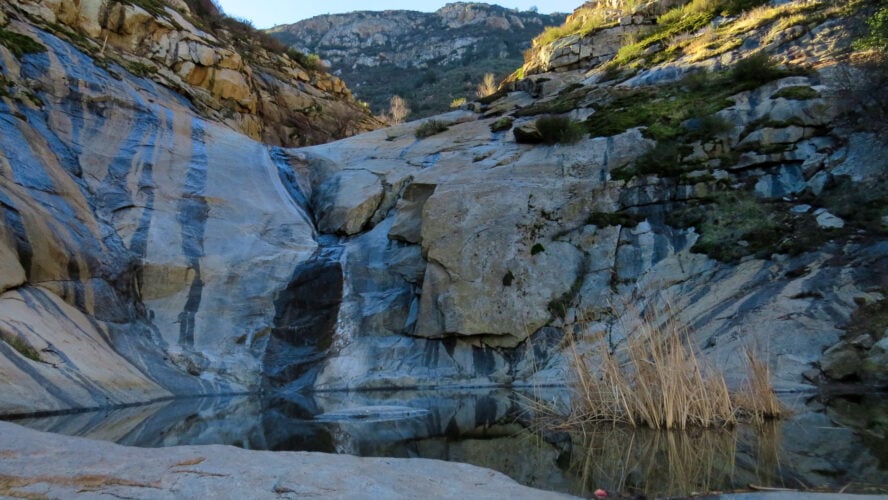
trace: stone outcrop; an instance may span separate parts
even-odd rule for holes
[[[647,33],[656,22],[656,17],[672,7],[686,2],[682,0],[652,0],[648,2],[628,5],[620,0],[588,1],[565,19],[565,25],[596,25],[600,26],[587,32],[583,31],[547,42],[535,39],[532,48],[525,53],[524,64],[520,71],[522,75],[528,76],[536,74],[594,68],[612,59],[623,45],[629,40],[635,39]]]
[[[94,56],[101,66],[114,62],[122,67],[111,72],[129,71],[186,95],[203,116],[226,124],[252,138],[276,145],[308,145],[342,137],[379,127],[379,123],[356,101],[340,79],[321,71],[305,67],[283,55],[267,50],[255,42],[244,52],[203,28],[203,21],[192,15],[184,2],[143,8],[137,3],[107,0],[37,2],[33,0],[14,0],[8,7],[22,13],[43,29],[76,44],[78,48]]]
[[[158,448],[131,448],[104,442],[37,432],[10,423],[0,422],[0,455],[0,494],[14,496],[72,497],[77,495],[94,496],[104,495],[167,498],[208,496],[266,498],[317,496],[336,498],[372,497],[379,498],[415,498],[419,496],[453,498],[507,496],[516,499],[574,498],[522,486],[500,473],[465,464],[421,459],[364,458],[343,455],[297,452],[252,451],[228,446]]]
[[[835,314],[848,317],[855,307],[845,305],[855,294],[872,294],[878,285],[861,274],[846,274],[832,264],[837,255],[847,255],[853,269],[876,265],[885,245],[830,245],[802,257],[749,260],[737,266],[722,264],[692,251],[699,234],[663,225],[657,206],[676,196],[691,197],[705,186],[686,185],[687,194],[673,194],[674,186],[643,180],[627,184],[610,179],[611,172],[631,162],[645,140],[637,129],[609,138],[588,139],[575,146],[529,146],[516,143],[509,134],[489,136],[492,118],[452,125],[448,132],[417,142],[409,125],[304,150],[306,164],[323,165],[328,172],[361,168],[367,150],[374,150],[373,172],[386,184],[399,184],[407,168],[411,179],[395,207],[375,227],[371,221],[378,215],[364,214],[360,219],[372,229],[345,241],[341,262],[346,288],[329,352],[314,385],[326,389],[537,383],[561,383],[566,375],[559,351],[544,348],[558,343],[567,330],[620,339],[635,327],[630,303],[643,303],[656,310],[670,303],[671,314],[694,327],[700,343],[741,382],[743,345],[767,345],[779,388],[790,391],[803,387],[801,373],[817,365],[822,351],[840,340]],[[763,117],[807,116],[818,102],[787,102],[769,99],[777,88],[801,83],[796,77],[735,97],[736,105],[723,112],[741,122],[763,121]],[[635,208],[650,215],[645,222],[597,223],[591,215]],[[834,138],[800,136],[781,158],[791,163],[814,143],[836,145]],[[820,166],[825,175],[845,169],[849,149],[838,148],[833,157],[838,161]],[[765,178],[774,167],[749,166],[735,175]],[[774,190],[760,196],[784,196],[787,191],[777,179]],[[458,113],[441,117],[453,123],[464,119]],[[375,188],[370,198],[375,202],[383,195]],[[350,197],[346,208],[359,202]]]
[[[628,38],[635,37],[649,30],[649,22],[638,22],[625,25],[618,25],[605,28],[586,35],[572,35],[547,44],[536,45],[526,52],[522,72],[526,76],[556,71],[561,72],[584,68],[588,70],[612,59]],[[648,21],[648,17],[643,20]]]

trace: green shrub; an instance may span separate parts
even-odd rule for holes
[[[128,70],[133,74],[140,77],[146,77],[157,72],[156,66],[144,64],[140,62],[130,62],[127,66]]]
[[[511,270],[510,270],[503,276],[502,280],[502,284],[507,287],[512,285],[515,279],[515,277]]]
[[[739,61],[735,64],[731,74],[736,82],[743,84],[747,84],[754,88],[784,76],[784,74],[777,66],[774,60],[767,53],[759,52],[753,55]]]
[[[884,52],[888,52],[888,6],[883,0],[882,7],[866,21],[870,32],[864,37],[854,42],[854,47],[858,49],[876,49]]]
[[[539,132],[543,142],[547,144],[553,144],[560,143],[571,144],[579,141],[584,136],[586,131],[582,124],[567,117],[561,116],[548,116],[540,118],[536,122],[536,127]]]
[[[768,205],[746,192],[732,191],[718,193],[710,198],[705,204],[690,207],[671,213],[669,223],[674,226],[683,227],[694,226],[700,237],[691,251],[706,254],[715,259],[726,262],[734,262],[747,255],[757,254],[764,256],[775,251],[785,229],[774,221],[774,216]]]
[[[442,121],[432,119],[421,124],[415,131],[415,136],[420,139],[432,136],[447,130],[449,129],[449,125]]]
[[[636,227],[644,218],[640,216],[624,212],[593,212],[586,218],[586,224],[594,225],[599,227],[616,226]]]
[[[789,87],[784,87],[770,97],[773,99],[782,98],[792,100],[806,100],[819,98],[821,94],[811,87],[809,86],[791,86]]]
[[[23,356],[33,361],[42,361],[39,352],[25,340],[13,334],[7,333],[3,333],[0,337],[0,339],[18,352]]]
[[[642,175],[649,175],[653,174],[670,177],[679,175],[685,171],[684,165],[682,159],[691,152],[691,148],[687,146],[671,141],[659,141],[656,145],[645,152],[635,161],[635,173]]]
[[[502,117],[489,126],[492,132],[496,132],[507,131],[511,129],[513,125],[513,119],[510,117]]]
[[[47,50],[45,46],[28,36],[16,33],[0,28],[0,45],[4,46],[11,51],[14,56],[19,59],[25,55],[46,52]]]
[[[734,129],[734,124],[721,116],[716,114],[712,114],[697,118],[693,118],[682,125],[688,131],[685,137],[685,141],[697,141],[695,140],[707,141],[725,134]]]
[[[769,0],[722,0],[720,3],[721,15],[728,16],[732,16],[769,3]]]
[[[888,298],[877,301],[863,304],[852,314],[849,323],[846,328],[847,336],[853,338],[868,333],[873,335],[877,340],[881,340],[883,332],[888,331]],[[883,294],[888,292],[888,290],[884,290]]]
[[[316,54],[305,54],[289,47],[285,52],[290,59],[300,64],[304,68],[311,71],[316,71],[322,68],[320,57]]]

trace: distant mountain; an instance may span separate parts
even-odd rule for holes
[[[272,28],[269,33],[284,43],[304,52],[317,54],[330,65],[330,71],[343,79],[360,99],[367,101],[376,113],[385,110],[392,95],[399,95],[407,99],[413,111],[412,118],[431,115],[447,109],[452,100],[462,97],[472,98],[485,73],[493,72],[499,80],[523,64],[523,53],[531,46],[531,40],[547,26],[559,25],[565,21],[565,14],[544,15],[533,11],[520,11],[487,4],[459,2],[448,4],[434,13],[407,11],[363,11],[344,14],[319,16],[296,23]]]

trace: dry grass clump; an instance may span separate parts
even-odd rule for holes
[[[577,397],[568,424],[581,426],[598,422],[610,422],[661,429],[685,429],[693,427],[729,426],[736,423],[739,417],[749,417],[757,421],[780,416],[780,406],[771,388],[767,366],[756,358],[750,350],[747,354],[750,368],[749,388],[733,396],[727,386],[724,374],[704,364],[689,341],[689,331],[672,318],[660,324],[652,313],[644,313],[640,326],[634,330],[623,346],[610,353],[603,347],[599,356],[594,358],[579,352],[575,343],[571,343],[572,363],[576,376]]]
[[[734,395],[735,404],[738,410],[745,417],[760,424],[769,419],[778,418],[783,414],[783,410],[770,382],[770,370],[767,364],[759,358],[752,349],[747,349],[745,353],[749,371],[748,374],[747,387]]]
[[[482,82],[477,86],[476,91],[476,96],[480,98],[487,97],[494,94],[498,90],[497,85],[495,79],[495,75],[492,73],[486,73],[483,77]]]
[[[582,8],[572,15],[569,20],[560,26],[554,26],[546,27],[542,34],[537,37],[534,41],[535,46],[543,46],[572,35],[584,36],[592,32],[614,24],[613,20],[608,18],[606,14],[600,10],[588,8]]]

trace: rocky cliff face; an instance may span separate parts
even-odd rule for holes
[[[272,143],[314,142],[335,136],[326,126],[345,126],[335,116],[337,108],[360,117],[357,129],[374,122],[350,100],[341,81],[268,54],[258,56],[281,63],[274,73],[245,59],[190,23],[182,13],[167,7],[157,16],[131,4],[112,2],[20,2],[3,3],[0,20],[2,73],[0,95],[0,294],[0,368],[5,388],[0,399],[0,412],[12,413],[131,403],[179,394],[251,390],[259,386],[261,351],[275,318],[275,293],[288,285],[295,266],[315,252],[314,226],[282,154],[275,147],[252,140],[262,136]],[[316,108],[306,116],[295,105]]]
[[[808,390],[828,378],[885,384],[885,312],[888,308],[886,146],[845,90],[871,77],[866,68],[848,64],[850,12],[830,2],[785,2],[756,13],[694,28],[712,33],[672,38],[673,50],[640,39],[636,58],[525,78],[467,109],[314,147],[291,149],[265,145],[202,114],[202,106],[112,61],[96,67],[94,57],[34,23],[20,3],[3,4],[3,93],[0,115],[0,204],[3,220],[0,242],[0,373],[5,381],[0,411],[10,413],[136,402],[176,394],[265,389],[280,391],[561,384],[570,379],[566,347],[571,337],[592,357],[604,346],[616,350],[644,321],[675,321],[691,329],[693,342],[739,383],[747,347],[766,358],[780,390]],[[876,86],[854,95],[880,95]]]
[[[408,11],[360,12],[320,16],[289,25],[276,26],[269,32],[285,43],[303,51],[314,53],[329,62],[331,70],[344,79],[360,98],[366,100],[377,112],[386,109],[392,94],[408,98],[416,116],[425,116],[446,111],[451,100],[461,97],[473,97],[475,88],[485,72],[496,72],[501,78],[521,64],[524,51],[530,47],[530,40],[541,32],[544,27],[561,24],[564,15],[544,15],[529,11],[523,12],[486,4],[457,2],[446,5],[434,13]]]

